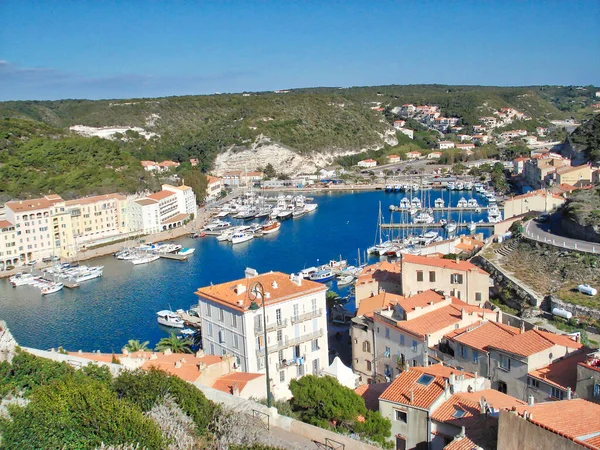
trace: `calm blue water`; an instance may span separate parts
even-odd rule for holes
[[[404,194],[389,194],[379,191],[349,194],[329,193],[315,196],[315,202],[320,205],[315,213],[298,219],[283,221],[280,232],[237,245],[218,242],[213,238],[175,240],[185,247],[195,247],[196,251],[187,263],[162,259],[148,265],[136,266],[109,256],[85,262],[90,265],[105,265],[103,278],[83,283],[79,289],[67,289],[48,296],[41,296],[38,288],[27,286],[12,288],[7,280],[0,280],[0,319],[5,320],[16,339],[21,345],[45,349],[60,346],[70,350],[84,350],[119,351],[128,339],[148,340],[152,346],[170,331],[157,325],[155,312],[162,309],[187,309],[196,302],[195,289],[212,283],[219,283],[243,277],[245,268],[250,266],[261,272],[271,271],[296,272],[305,267],[326,263],[331,259],[347,258],[349,264],[356,264],[360,248],[362,253],[374,242],[380,200],[386,223],[390,221],[389,204],[397,205]],[[448,201],[449,192],[431,190],[429,195],[431,204],[442,195]],[[470,198],[472,194],[452,192],[452,202],[454,206],[460,197]],[[334,282],[329,286],[346,296],[349,288],[337,290]],[[466,213],[460,219],[470,221],[470,213]],[[477,221],[484,217],[482,213],[472,218]],[[394,221],[398,222],[400,215],[394,212]],[[456,212],[451,218],[458,220],[460,215]]]

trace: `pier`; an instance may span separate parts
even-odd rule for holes
[[[418,228],[422,229],[437,228],[442,228],[446,225],[439,222],[432,223],[403,223],[385,224],[381,224],[381,229],[401,229]],[[494,228],[495,224],[487,222],[476,222],[477,228]],[[458,223],[456,224],[458,228],[467,228],[470,224],[466,222],[464,223]]]
[[[460,207],[445,207],[441,208],[437,207],[432,207],[433,212],[474,212],[479,209],[482,212],[488,211],[489,207],[488,206],[468,207]],[[399,206],[391,205],[398,209],[392,212],[408,212],[411,208],[404,208],[400,209]],[[503,211],[503,206],[496,206],[499,210]]]

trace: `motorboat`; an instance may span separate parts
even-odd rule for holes
[[[136,258],[131,260],[131,262],[135,265],[147,264],[157,260],[161,257],[158,255],[151,254],[147,254],[145,255],[141,255]]]
[[[387,184],[385,187],[385,192],[389,192],[388,193],[393,191],[394,190],[394,186],[390,184]]]
[[[304,206],[300,207],[296,207],[293,211],[292,216],[294,219],[299,218],[305,215],[306,213]]]
[[[411,204],[410,200],[406,197],[403,197],[399,205],[400,209],[409,209]]]
[[[280,222],[271,220],[270,220],[261,226],[263,234],[269,234],[277,232],[280,228],[281,226]]]
[[[440,219],[439,223],[440,223],[442,227],[446,226],[447,222],[447,220],[443,218],[441,219]]]
[[[419,190],[419,185],[415,183],[413,183],[411,188],[413,192]]]
[[[35,280],[37,278],[33,275],[29,273],[18,273],[15,275],[10,277],[9,280],[13,287],[32,284]]]
[[[197,331],[193,329],[189,328],[185,328],[180,331],[180,334],[186,337],[191,337],[197,333]]]
[[[468,228],[470,232],[472,232],[476,231],[476,228],[477,226],[475,222],[471,221],[468,225]]]
[[[449,190],[453,190],[457,187],[456,186],[454,182],[448,182],[447,185],[447,189]]]
[[[293,210],[286,209],[281,211],[277,214],[277,219],[282,220],[286,220],[292,217],[293,213]]]
[[[185,325],[183,320],[174,312],[169,310],[163,310],[156,313],[158,317],[157,318],[158,323],[165,326],[176,328],[184,328]]]
[[[455,189],[458,190],[463,190],[464,188],[464,184],[461,182],[457,182],[455,186]]]
[[[237,232],[232,234],[231,239],[231,243],[235,245],[235,244],[239,244],[253,239],[254,235],[250,233],[244,232]]]
[[[234,232],[235,231],[230,229],[225,231],[216,237],[217,241],[221,242],[230,240],[231,238],[231,236]]]
[[[63,289],[64,285],[63,283],[50,283],[40,288],[42,289],[41,290],[41,294],[44,295],[48,295],[59,291]]]
[[[453,221],[446,223],[446,229],[449,235],[457,231],[457,223]]]
[[[315,211],[317,209],[318,205],[315,203],[308,203],[304,205],[304,210],[305,208],[306,213],[310,213]]]
[[[83,266],[69,274],[68,278],[73,282],[78,284],[82,282],[91,280],[103,276],[103,266],[97,266],[91,267]]]
[[[313,266],[313,267],[306,268],[300,271],[299,274],[302,278],[306,279],[310,279],[310,276],[315,273],[319,270],[318,268]]]
[[[429,224],[434,223],[434,219],[432,215],[426,212],[421,212],[414,217],[413,220],[414,223],[420,223]]]
[[[420,244],[425,246],[433,242],[439,237],[439,233],[435,231],[428,231],[418,238],[418,240]]]
[[[345,275],[347,276],[343,276],[337,280],[337,285],[339,286],[343,286],[351,284],[354,280],[355,279],[354,276],[350,275]]]
[[[195,248],[183,248],[177,252],[177,254],[183,256],[187,256],[192,254],[195,252]]]
[[[463,197],[458,201],[457,206],[459,208],[466,208],[468,205],[468,201]]]
[[[322,282],[326,282],[332,280],[335,276],[332,270],[328,269],[323,269],[325,270],[320,270],[311,274],[309,278],[311,281]]]
[[[420,199],[417,198],[413,198],[410,203],[411,203],[411,206],[416,208],[419,209],[423,206],[422,205]]]
[[[445,202],[443,198],[439,198],[435,200],[434,204],[435,208],[444,208],[445,204]]]
[[[473,188],[473,183],[469,181],[468,181],[464,183],[464,190],[472,190]]]
[[[472,198],[467,201],[469,209],[470,208],[477,208],[479,206],[477,200],[473,198]]]
[[[265,207],[265,208],[260,209],[256,215],[255,218],[260,219],[269,217],[272,211],[273,210],[269,207]]]
[[[203,229],[207,231],[215,231],[231,227],[231,223],[226,221],[218,220],[218,219],[204,226]]]

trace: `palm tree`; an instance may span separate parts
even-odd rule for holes
[[[151,351],[148,347],[149,341],[140,342],[139,340],[129,340],[127,344],[123,347],[123,350],[126,350],[131,353],[141,351]]]
[[[155,350],[160,351],[164,351],[168,349],[173,353],[192,353],[191,347],[193,343],[188,339],[179,339],[175,333],[171,333],[169,337],[162,338],[156,346]]]

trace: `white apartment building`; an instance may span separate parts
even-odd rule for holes
[[[148,198],[142,198],[130,201],[127,207],[128,219],[132,230],[144,234],[158,233],[160,230],[159,201]]]
[[[441,141],[439,142],[438,143],[438,147],[440,150],[444,150],[453,148],[455,147],[455,143],[451,141]]]
[[[302,279],[302,277],[278,272],[271,272],[258,275],[253,269],[246,269],[246,278],[201,288],[195,292],[199,299],[197,310],[202,320],[204,353],[220,356],[228,354],[235,356],[237,363],[243,372],[265,373],[265,347],[267,348],[270,383],[272,395],[278,399],[290,399],[289,382],[306,374],[319,375],[328,365],[328,351],[325,294],[328,288],[322,284]],[[257,281],[264,288],[264,311],[260,288],[256,288]],[[266,326],[267,338],[265,343],[263,310],[266,314]]]
[[[214,200],[219,198],[223,189],[223,183],[222,179],[214,176],[207,175],[207,185],[206,200]]]
[[[193,214],[196,215],[197,209],[196,201],[196,197],[191,187],[183,185],[181,186],[174,186],[166,184],[162,184],[162,190],[172,192],[177,196],[178,209],[180,213],[184,213],[189,215]]]
[[[16,229],[14,224],[6,220],[0,220],[0,270],[4,270],[6,267],[13,266],[19,263],[18,251],[16,245],[17,242],[16,237]]]

